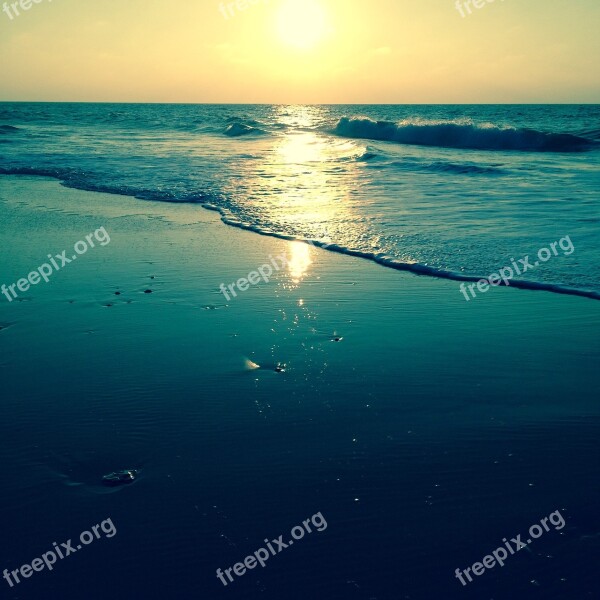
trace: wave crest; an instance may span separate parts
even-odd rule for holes
[[[266,133],[264,131],[258,128],[238,122],[234,122],[226,127],[224,134],[230,137],[237,137],[251,134],[258,135]]]
[[[596,143],[589,139],[570,134],[547,133],[530,129],[504,128],[492,125],[487,126],[468,123],[446,122],[415,123],[405,122],[398,124],[387,121],[374,121],[368,118],[354,118],[342,117],[332,132],[336,135],[351,138],[393,142],[404,144],[483,150],[507,150],[565,152],[581,151],[589,148]]]

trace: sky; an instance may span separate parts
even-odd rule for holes
[[[0,1],[6,11],[0,13],[0,100],[52,101],[239,103],[600,103],[600,0],[405,0],[241,0],[221,3],[217,0],[34,0],[20,0],[29,10]]]

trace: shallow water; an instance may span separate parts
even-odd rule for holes
[[[352,252],[394,267],[453,277],[485,277],[529,255],[534,267],[516,277],[524,287],[535,281],[553,289],[588,291],[600,296],[600,261],[598,192],[600,181],[600,109],[599,105],[521,106],[294,106],[62,104],[1,103],[0,108],[0,173],[36,173],[53,175],[77,188],[117,192],[172,202],[202,202],[218,207],[229,223],[267,233],[320,240],[332,244],[339,252]],[[559,249],[545,261],[536,259],[537,252],[568,236],[575,251]]]

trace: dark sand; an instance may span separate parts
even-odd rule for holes
[[[51,180],[0,176],[0,283],[12,283],[101,226],[110,233],[111,244],[93,249],[11,303],[0,295],[0,472],[4,485],[0,503],[0,569],[15,569],[109,517],[118,531],[11,588],[0,579],[1,597],[27,599],[239,598],[343,600],[596,598],[600,521],[598,510],[600,301],[512,289],[495,289],[467,304],[456,283],[394,271],[364,261],[227,227],[200,206],[164,204],[68,189]],[[216,577],[216,568],[230,568],[260,547],[320,511],[329,524],[224,588]],[[549,531],[525,549],[463,588],[453,572],[469,566],[559,508],[567,527]],[[294,257],[292,268],[226,302],[218,287],[240,279],[282,251]],[[102,475],[125,468],[141,469],[139,479],[125,487],[103,488]]]

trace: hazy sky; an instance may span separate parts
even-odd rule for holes
[[[453,0],[253,0],[241,0],[230,5],[232,13],[217,0],[39,0],[29,10],[0,12],[0,100],[288,103],[369,103],[600,102],[600,0],[471,0],[462,17]],[[484,5],[474,9],[472,1]]]

